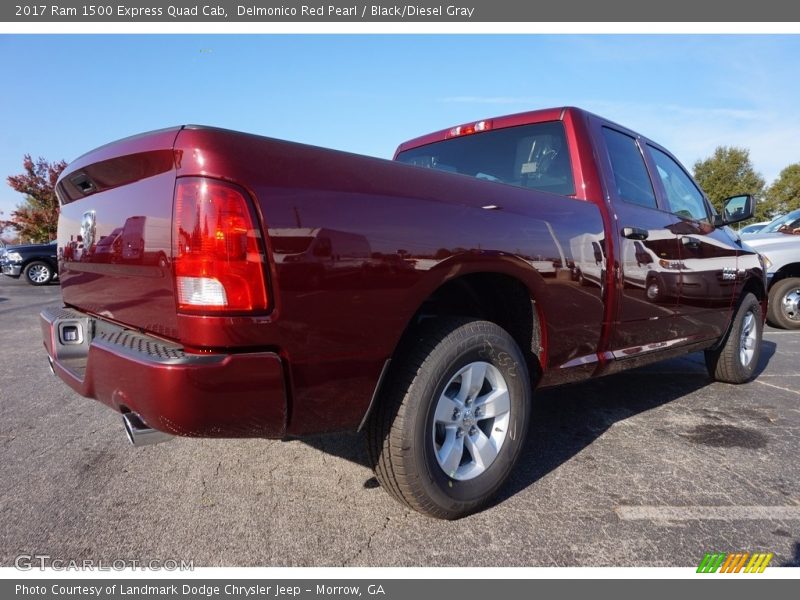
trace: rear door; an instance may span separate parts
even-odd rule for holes
[[[643,150],[643,142],[633,133],[609,124],[599,122],[595,132],[606,155],[599,159],[605,163],[604,177],[611,205],[616,231],[617,258],[615,283],[618,293],[619,302],[610,349],[619,357],[633,356],[678,338],[675,320],[677,315],[680,253],[677,236],[672,229],[681,220],[663,209],[659,202]]]

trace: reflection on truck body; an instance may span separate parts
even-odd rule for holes
[[[606,265],[604,233],[595,234],[582,234],[570,239],[570,247],[578,280],[584,285],[596,285],[602,288],[605,275]]]
[[[371,255],[370,244],[365,236],[327,228],[273,228],[268,230],[275,262],[285,286],[290,289],[300,289],[317,287],[327,279],[359,274],[368,264]]]
[[[123,226],[115,228],[107,235],[101,235],[99,240],[86,249],[79,236],[70,253],[65,253],[65,259],[84,262],[111,264],[125,264],[145,266],[166,266],[171,252],[171,223],[169,219],[140,216],[132,216],[127,218]]]

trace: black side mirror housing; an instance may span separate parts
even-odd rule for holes
[[[752,218],[755,211],[755,201],[750,194],[731,196],[723,201],[723,210],[721,215],[715,215],[714,225],[718,227],[737,223]]]

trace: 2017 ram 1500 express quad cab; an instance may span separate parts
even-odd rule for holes
[[[42,313],[43,339],[55,373],[76,391],[120,411],[133,443],[160,435],[285,438],[365,428],[369,457],[385,490],[410,507],[436,517],[455,518],[480,508],[505,480],[518,457],[528,429],[533,390],[598,376],[703,349],[713,379],[740,384],[753,376],[758,360],[766,298],[763,265],[724,225],[752,216],[751,197],[733,197],[719,216],[680,164],[662,147],[625,128],[573,107],[494,118],[438,132],[400,145],[393,162],[212,128],[189,126],[158,131],[115,142],[76,159],[56,184],[62,207],[58,233],[58,257],[64,307]]]

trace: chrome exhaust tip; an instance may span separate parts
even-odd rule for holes
[[[129,441],[132,445],[137,447],[155,444],[169,440],[174,436],[149,427],[137,413],[130,412],[122,414],[123,423],[126,435]]]

